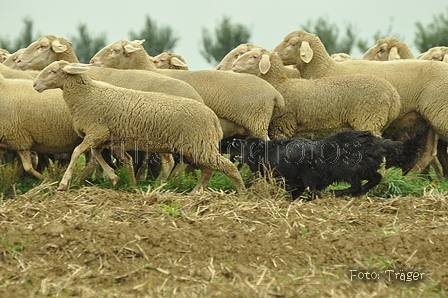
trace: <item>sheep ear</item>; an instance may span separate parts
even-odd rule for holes
[[[142,45],[145,41],[145,39],[141,39],[143,40],[135,40],[131,42],[131,44],[138,47],[138,46]]]
[[[171,63],[176,66],[183,67],[187,67],[188,65],[186,64],[178,58],[176,57],[172,57],[171,59]]]
[[[266,54],[264,54],[261,59],[259,63],[259,67],[260,71],[262,74],[266,74],[269,70],[271,66],[270,60],[270,56]]]
[[[444,62],[448,63],[448,54],[444,55],[444,57],[442,61],[443,62]]]
[[[66,51],[68,46],[61,44],[59,40],[55,40],[51,42],[52,50],[57,53],[61,53]]]
[[[389,61],[396,60],[397,60],[401,59],[400,54],[399,56],[397,47],[392,47],[390,50],[388,58]]]
[[[308,63],[312,60],[313,56],[313,51],[307,41],[302,41],[300,49],[300,56],[303,62]]]
[[[73,64],[71,65],[64,66],[62,70],[66,73],[71,74],[79,74],[87,72],[90,68],[88,65]]]
[[[129,44],[128,44],[124,46],[124,48],[127,54],[128,53],[132,53],[137,51],[142,49],[138,47],[134,47],[133,45]]]

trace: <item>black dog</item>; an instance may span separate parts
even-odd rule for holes
[[[306,188],[313,190],[321,190],[333,183],[344,181],[350,184],[350,188],[335,191],[336,196],[351,195],[358,196],[365,193],[381,182],[382,176],[377,172],[384,158],[395,158],[400,152],[401,142],[394,141],[377,137],[367,131],[354,131],[350,130],[337,133],[318,141],[312,141],[302,138],[277,139],[268,141],[257,138],[251,138],[247,140],[235,140],[231,145],[242,153],[242,162],[248,164],[252,172],[259,171],[264,174],[265,167],[272,170],[274,175],[284,177],[289,191],[294,199],[300,196]],[[369,180],[366,184],[362,185],[362,180]]]

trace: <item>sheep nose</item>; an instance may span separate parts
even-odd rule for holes
[[[92,58],[90,61],[90,65],[91,63],[93,65],[95,62],[94,58],[93,60]]]

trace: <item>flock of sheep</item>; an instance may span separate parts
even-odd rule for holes
[[[157,179],[162,180],[172,176],[175,169],[184,169],[186,164],[192,164],[202,171],[194,192],[205,189],[215,171],[221,171],[230,178],[239,193],[244,194],[246,189],[237,167],[222,155],[223,150],[240,155],[253,171],[262,170],[260,164],[275,169],[276,175],[283,176],[293,197],[297,198],[307,188],[319,191],[335,181],[347,181],[352,186],[337,195],[361,195],[382,181],[377,171],[385,158],[387,166],[401,167],[404,173],[423,170],[431,164],[438,171],[434,156],[438,156],[445,174],[448,169],[444,141],[448,141],[448,63],[448,48],[438,46],[415,58],[405,43],[393,38],[379,40],[360,60],[342,53],[331,57],[318,37],[305,31],[293,31],[271,51],[251,44],[242,44],[230,52],[214,70],[189,71],[184,58],[169,52],[151,58],[144,49],[142,41],[120,40],[100,50],[87,65],[80,64],[69,41],[48,34],[13,55],[1,50],[0,77],[0,145],[8,150],[17,152],[26,171],[41,179],[46,178],[36,167],[33,152],[37,153],[40,161],[56,154],[72,154],[58,190],[66,190],[70,185],[76,163],[81,154],[86,153],[92,162],[85,169],[86,173],[98,164],[115,185],[119,180],[109,156],[130,165],[130,176],[141,178],[150,159],[156,154],[161,166]],[[311,136],[319,141],[308,140]]]

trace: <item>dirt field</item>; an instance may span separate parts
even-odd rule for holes
[[[448,204],[446,195],[428,190],[424,197],[398,197],[386,199],[364,197],[358,198],[336,198],[329,196],[311,201],[286,201],[281,190],[266,184],[253,186],[248,196],[242,200],[238,195],[212,191],[193,196],[155,190],[145,193],[133,193],[91,186],[65,192],[56,192],[54,184],[46,183],[19,197],[0,200],[0,297],[275,297],[446,297],[448,288]]]

